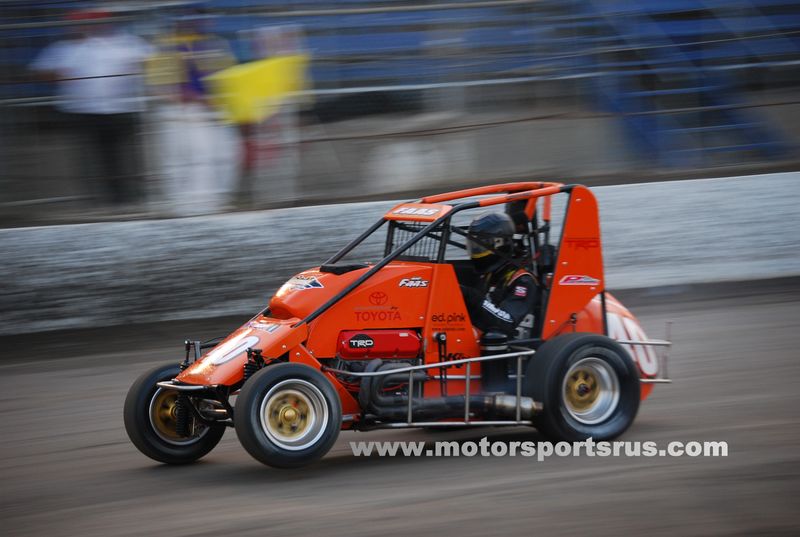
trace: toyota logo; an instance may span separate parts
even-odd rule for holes
[[[385,292],[377,291],[370,294],[369,298],[369,302],[374,305],[378,306],[383,305],[388,301],[388,296]]]

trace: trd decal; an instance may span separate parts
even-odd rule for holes
[[[564,242],[568,248],[579,250],[589,250],[593,248],[597,248],[600,246],[600,242],[599,238],[566,238]]]
[[[366,334],[357,334],[351,338],[348,342],[348,346],[353,349],[366,349],[374,347],[374,340]]]
[[[572,285],[591,286],[598,285],[601,281],[586,275],[566,275],[559,280],[559,285]]]

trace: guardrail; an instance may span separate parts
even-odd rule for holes
[[[322,262],[362,229],[362,222],[379,218],[394,202],[369,202],[164,220],[102,223],[0,230],[0,249],[5,257],[0,265],[0,335],[170,320],[252,314],[263,306],[270,294],[293,274]],[[793,223],[800,222],[800,172],[768,175],[602,187],[593,189],[599,201],[608,289],[643,288],[703,282],[730,281],[800,275],[800,241]],[[377,241],[376,250],[383,252],[383,241]]]

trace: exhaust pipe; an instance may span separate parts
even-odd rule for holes
[[[358,400],[363,411],[382,419],[403,420],[407,418],[408,406],[408,395],[389,395],[382,393],[386,385],[407,383],[409,373],[387,374],[382,377],[363,377]],[[421,419],[433,419],[463,417],[466,399],[464,395],[417,399],[411,404],[414,417]],[[490,395],[479,395],[470,395],[470,408],[490,419],[516,419],[517,396],[504,394]],[[529,421],[543,406],[529,397],[520,397],[520,418]],[[374,359],[366,366],[365,373],[407,367],[403,364],[385,364],[379,359]],[[423,371],[412,373],[415,383],[424,381],[426,376]]]

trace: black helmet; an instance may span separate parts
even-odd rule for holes
[[[481,215],[472,221],[469,227],[469,236],[467,240],[467,250],[478,273],[485,274],[500,268],[505,262],[504,258],[496,254],[500,253],[513,256],[514,244],[513,237],[515,228],[512,220],[507,214],[494,212]],[[471,237],[475,237],[474,241]]]

